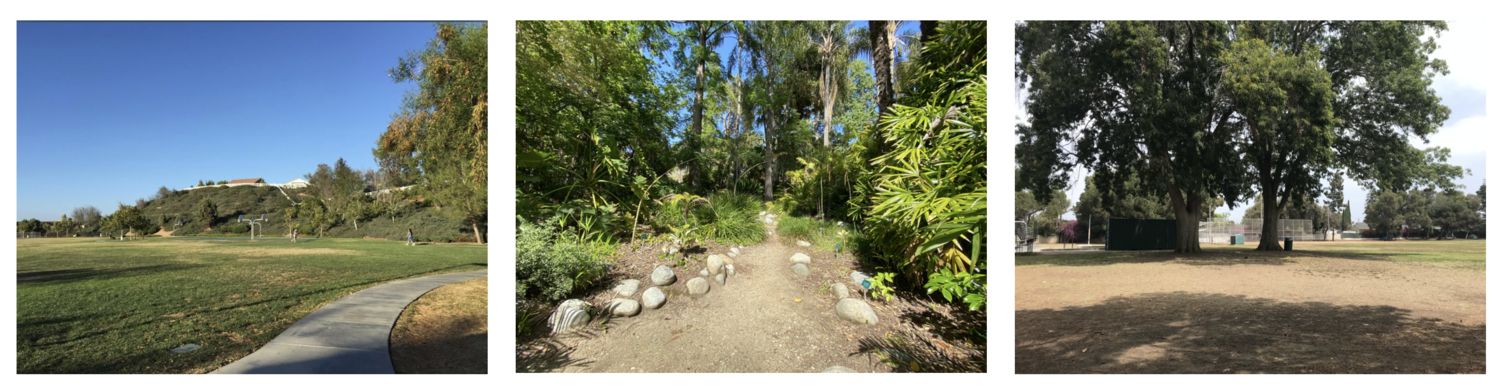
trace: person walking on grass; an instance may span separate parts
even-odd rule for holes
[[[414,238],[414,234],[412,229],[408,227],[407,234],[407,245],[409,246],[413,246],[415,245]]]

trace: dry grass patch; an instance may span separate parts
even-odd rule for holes
[[[483,374],[487,372],[487,279],[476,280],[444,286],[427,293],[407,307],[401,316],[391,334],[391,356],[397,373],[440,373]]]

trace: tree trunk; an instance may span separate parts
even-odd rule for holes
[[[888,64],[889,72],[889,86],[892,91],[892,101],[895,97],[895,92],[899,83],[899,77],[896,66],[898,41],[898,30],[900,21],[888,21],[885,25],[886,39],[885,43],[889,50]]]
[[[872,43],[871,53],[877,90],[876,99],[877,112],[874,150],[869,156],[879,156],[885,152],[885,141],[878,130],[879,120],[879,115],[883,115],[894,103],[893,76],[892,71],[894,62],[891,55],[893,46],[885,32],[888,21],[879,21],[871,20],[868,27],[870,39]]]
[[[774,180],[776,161],[776,153],[774,147],[775,138],[774,134],[775,123],[773,119],[774,114],[768,115],[768,119],[765,130],[766,140],[764,163],[765,169],[763,181],[763,197],[764,201],[770,201],[774,200]]]
[[[1198,233],[1198,221],[1201,215],[1202,201],[1202,196],[1192,193],[1184,195],[1176,189],[1176,185],[1172,185],[1169,194],[1177,229],[1176,238],[1175,253],[1196,253],[1201,251]]]
[[[481,244],[486,244],[480,230],[476,222],[471,222],[471,227],[473,231],[476,241],[476,243]]]
[[[838,92],[833,73],[832,58],[832,54],[828,54],[825,58],[825,63],[823,67],[820,90],[822,97],[822,113],[823,121],[822,143],[824,147],[831,147],[831,135],[833,123],[833,113],[836,103],[836,97]]]
[[[930,42],[935,35],[938,22],[933,20],[924,20],[919,22],[919,27],[922,41],[924,44]]]
[[[1262,193],[1262,219],[1261,238],[1256,250],[1265,251],[1279,251],[1283,249],[1280,244],[1279,221],[1279,216],[1281,207],[1278,201],[1278,190],[1276,186],[1268,186],[1268,181],[1263,180],[1261,185]]]
[[[684,138],[684,144],[688,154],[695,156],[699,153],[698,139],[702,131],[702,123],[704,107],[705,83],[706,78],[704,61],[707,57],[697,51],[707,49],[708,36],[704,26],[700,25],[698,29],[698,46],[693,54],[696,58],[695,81],[693,94],[694,98],[691,110],[691,122],[688,133]],[[696,193],[701,181],[701,164],[696,160],[690,160],[688,164],[688,171],[686,182]]]

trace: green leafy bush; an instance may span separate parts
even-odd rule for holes
[[[883,301],[888,302],[894,298],[894,274],[887,272],[878,273],[869,280],[870,286],[869,291],[872,296]]]
[[[517,240],[517,297],[525,299],[538,299],[548,301],[555,301],[563,299],[579,290],[595,284],[606,274],[609,263],[606,258],[612,251],[609,246],[598,243],[581,241],[573,234],[556,232],[553,228],[524,223],[518,227]]]
[[[231,222],[229,223],[221,224],[215,227],[216,231],[221,233],[236,234],[244,234],[249,233],[251,228],[249,224],[241,222]]]
[[[762,242],[765,236],[765,231],[757,219],[760,202],[752,196],[725,192],[721,192],[710,197],[706,211],[707,215],[706,236],[718,241],[733,244],[750,244]]]
[[[808,241],[817,247],[838,252],[847,251],[850,247],[861,235],[853,227],[839,223],[807,217],[791,216],[781,217],[777,225],[777,232],[779,236],[787,239]]]
[[[922,288],[933,275],[951,277],[967,273],[982,274],[985,268],[983,242],[986,214],[986,135],[987,125],[985,27],[983,23],[954,22],[940,25],[937,34],[924,49],[924,56],[916,65],[912,95],[881,118],[881,126],[890,149],[870,162],[877,168],[870,189],[878,190],[871,197],[865,220],[865,236],[860,248],[887,268],[900,274],[904,284]],[[969,281],[979,286],[964,292],[983,295],[983,279]]]
[[[669,233],[687,242],[710,240],[733,244],[748,244],[761,242],[766,234],[758,220],[760,204],[753,196],[725,192],[721,192],[706,198],[684,193],[674,194],[667,197],[655,218],[657,225]]]

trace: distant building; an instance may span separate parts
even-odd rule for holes
[[[231,180],[224,186],[231,186],[229,187],[240,186],[264,186],[266,185],[265,181],[261,178],[245,178],[243,179],[237,179]]]
[[[306,180],[301,178],[297,178],[287,182],[287,183],[280,185],[280,187],[290,189],[296,189],[305,188],[311,184]]]

